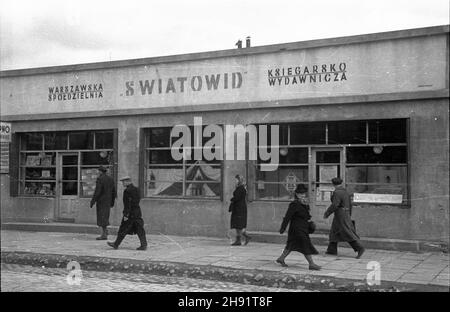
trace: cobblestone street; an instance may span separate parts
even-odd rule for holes
[[[280,289],[269,287],[264,287],[234,283],[187,278],[159,276],[146,274],[87,271],[83,271],[79,286],[74,283],[70,285],[66,278],[70,273],[67,269],[47,268],[1,263],[1,288],[2,292],[93,292],[125,291],[158,292],[232,292],[275,292],[280,291]],[[283,288],[283,292],[288,290]]]

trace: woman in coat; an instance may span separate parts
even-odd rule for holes
[[[235,175],[236,183],[236,187],[233,193],[233,197],[230,204],[229,208],[229,212],[231,212],[230,228],[236,230],[236,241],[231,245],[234,246],[241,245],[241,237],[245,238],[244,245],[247,245],[251,237],[245,233],[245,229],[247,225],[247,215],[246,194],[246,190],[243,177],[240,175]]]
[[[299,183],[294,193],[295,198],[293,202],[291,202],[284,218],[280,230],[280,234],[284,233],[288,224],[290,223],[286,246],[282,254],[276,261],[283,266],[287,266],[284,260],[288,256],[291,251],[296,251],[302,253],[305,257],[309,264],[309,270],[320,270],[321,267],[314,263],[312,257],[313,254],[318,254],[318,252],[312,244],[309,235],[309,221],[311,218],[309,211],[310,209],[307,200],[306,193],[307,195],[307,190],[305,186]]]

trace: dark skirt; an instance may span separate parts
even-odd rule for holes
[[[97,225],[100,227],[105,227],[110,225],[109,221],[110,213],[110,209],[109,205],[100,205],[97,203],[96,209],[97,221]]]
[[[231,214],[230,227],[231,229],[235,229],[239,230],[243,229],[247,227],[247,217],[246,210],[243,214],[243,212],[237,213],[238,212],[234,212]]]
[[[286,245],[286,249],[299,252],[305,255],[315,255],[319,253],[313,245],[308,234],[303,231],[299,230],[292,229],[290,228],[288,233],[288,237]]]

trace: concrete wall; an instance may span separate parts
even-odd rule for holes
[[[407,209],[401,206],[387,205],[360,205],[353,210],[359,233],[363,236],[389,238],[449,241],[449,99],[431,100],[319,105],[279,108],[270,107],[250,110],[173,114],[129,116],[103,118],[68,119],[64,120],[13,122],[14,132],[40,131],[110,129],[115,128],[119,129],[118,174],[138,177],[139,129],[145,127],[171,126],[177,124],[192,124],[194,116],[202,116],[204,124],[241,124],[258,123],[262,121],[275,122],[287,122],[397,118],[410,118],[410,157],[411,207]],[[223,236],[227,235],[229,224],[228,204],[233,192],[234,177],[237,173],[246,174],[246,165],[244,161],[224,161],[224,200],[156,199],[143,199],[141,205],[148,231],[155,233],[190,235]],[[53,217],[53,199],[35,199],[9,198],[8,182],[7,175],[2,175],[2,219],[30,219],[41,220],[45,217]],[[262,231],[277,232],[287,207],[287,203],[253,201],[249,205],[248,227],[249,231]],[[79,199],[79,213],[75,222],[95,224],[95,210],[89,210],[88,199]],[[122,207],[121,196],[123,189],[119,184],[118,189],[120,197],[112,213],[111,222],[119,225]],[[316,220],[322,217],[313,211],[313,216]]]

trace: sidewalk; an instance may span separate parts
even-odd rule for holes
[[[147,251],[136,251],[139,242],[136,236],[127,236],[118,250],[111,249],[104,241],[95,241],[95,234],[57,233],[41,232],[9,231],[1,230],[1,240],[2,262],[11,261],[12,254],[18,257],[22,254],[30,255],[34,254],[45,255],[53,259],[55,255],[86,257],[97,263],[116,259],[127,267],[126,261],[138,264],[149,263],[165,266],[170,263],[172,275],[178,263],[183,269],[186,275],[190,266],[200,273],[202,268],[229,269],[240,272],[247,277],[246,281],[258,280],[256,274],[285,277],[289,276],[282,284],[288,284],[289,278],[313,282],[326,283],[335,284],[337,280],[354,281],[356,285],[364,284],[368,273],[367,265],[371,260],[380,263],[382,284],[392,282],[398,285],[433,286],[440,287],[445,291],[449,290],[450,277],[449,264],[449,254],[439,253],[418,253],[378,250],[367,250],[361,259],[355,259],[355,254],[351,248],[340,247],[338,257],[324,255],[325,247],[317,246],[320,254],[314,257],[315,262],[323,267],[321,271],[309,271],[307,263],[302,254],[293,252],[285,261],[290,267],[284,268],[274,262],[285,246],[276,244],[250,242],[247,246],[231,246],[228,239],[197,237],[186,237],[159,235],[147,235],[149,245]],[[112,241],[116,236],[109,236]]]

